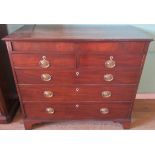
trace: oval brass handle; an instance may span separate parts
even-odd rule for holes
[[[41,77],[42,80],[45,81],[50,81],[51,79],[51,75],[47,74],[42,74]]]
[[[43,93],[46,98],[50,98],[53,97],[54,93],[53,95],[53,92],[49,91],[44,91]]]
[[[107,81],[112,81],[114,78],[112,74],[105,74],[104,76],[104,80]]]
[[[109,113],[109,109],[107,108],[101,108],[100,111],[103,115],[104,113],[104,115]]]
[[[108,68],[114,68],[116,65],[115,61],[113,60],[113,56],[110,56],[110,60],[107,60],[105,63],[105,67]]]
[[[46,107],[46,112],[49,114],[54,114],[55,110],[54,112],[54,108],[48,107],[47,109]]]
[[[48,60],[46,60],[46,56],[44,56],[43,56],[41,61],[40,59],[39,65],[43,68],[47,68],[51,65],[50,64]]]
[[[112,93],[111,95],[111,91],[102,91],[102,97],[107,98],[111,97]]]

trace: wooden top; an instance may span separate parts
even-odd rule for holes
[[[15,32],[2,39],[5,40],[37,40],[58,41],[67,41],[71,40],[80,41],[80,40],[85,41],[89,41],[93,40],[98,41],[107,41],[112,40],[110,41],[121,40],[134,40],[141,41],[146,40],[151,41],[152,37],[148,34],[147,33],[132,26],[122,25],[26,25]]]

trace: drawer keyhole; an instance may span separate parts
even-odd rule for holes
[[[76,72],[76,76],[78,77],[80,73],[78,72]]]
[[[79,88],[76,88],[76,92],[80,91],[79,90]]]

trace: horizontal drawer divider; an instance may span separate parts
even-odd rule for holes
[[[53,103],[64,104],[69,104],[73,103],[71,104],[84,103],[105,103],[109,104],[112,103],[116,103],[116,104],[121,102],[126,103],[131,103],[131,104],[134,102],[130,101],[67,101],[69,102],[65,101],[61,102],[57,101],[51,102],[53,101],[37,101],[39,103],[48,103],[55,104]],[[36,101],[22,101],[24,102],[22,103],[26,102],[25,103],[29,102],[30,103],[36,103]]]
[[[61,52],[61,53],[58,51],[55,52],[51,51],[11,51],[12,54],[31,54],[29,55],[34,54],[39,54],[54,55],[72,55],[76,53],[77,53],[77,50],[74,51],[70,53],[65,53]],[[86,51],[78,50],[78,54],[80,56],[89,55],[89,51]],[[105,52],[100,52],[96,51],[96,53],[91,53],[91,55],[97,55],[95,56],[99,55],[102,56],[100,55],[105,55],[103,56],[108,55],[103,53]],[[134,55],[138,55],[139,56],[144,54],[142,53],[137,53],[136,51],[132,53],[134,53]],[[119,51],[117,52],[120,54],[127,54],[125,52]]]
[[[91,103],[89,102],[96,103],[105,103],[109,102],[110,103],[108,104],[117,102],[116,105],[119,101],[120,102],[132,103],[134,101],[132,100],[120,100],[114,101],[116,100],[108,101],[110,100],[106,101],[104,98],[103,101],[90,100],[84,101],[79,101],[77,100],[73,101],[75,100],[69,101],[51,101],[49,102],[45,100],[41,101],[35,100],[34,101],[28,100],[22,100],[23,104],[25,102],[29,102],[33,103],[33,102],[48,103],[52,103],[50,104],[57,103],[66,103],[64,102],[69,103],[75,103],[73,102],[80,103],[85,103],[83,102],[87,103]]]
[[[126,69],[131,70],[135,70],[133,71],[140,69],[140,67],[130,67],[126,66],[128,67],[120,66],[118,67],[117,65],[117,68],[112,68],[108,69],[110,68],[106,68],[103,66],[95,68],[97,67],[83,67],[79,66],[79,67],[71,69],[68,67],[70,70],[71,71],[76,71],[77,69],[83,71],[81,70],[92,71],[96,70],[96,72],[101,71],[118,71],[122,70],[126,71]],[[60,71],[65,69],[60,67],[61,68],[49,68],[43,69],[45,68],[31,67],[25,67],[27,68],[23,67],[20,67],[14,66],[15,69],[23,70],[21,69],[26,70],[34,70],[32,69],[38,70],[42,70],[46,71],[46,70],[48,71],[49,70],[53,71],[52,70],[56,71],[60,69]]]
[[[50,86],[76,86],[74,87],[83,86],[137,86],[137,84],[122,84],[118,83],[120,84],[50,84]],[[33,85],[31,86],[36,85],[34,86],[41,85],[39,86],[43,85],[47,86],[45,85],[49,86],[49,84],[23,84],[17,83],[17,85],[22,86],[29,86]]]

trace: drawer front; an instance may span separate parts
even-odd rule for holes
[[[27,118],[50,119],[61,119],[59,120],[68,119],[111,119],[128,118],[131,106],[132,105],[121,102],[119,103],[92,103],[88,104],[84,103],[72,103],[68,104],[60,103],[56,103],[38,102],[24,102],[25,111],[26,111]]]
[[[95,53],[100,54],[110,54],[108,53],[114,54],[118,53],[123,54],[142,54],[144,49],[145,43],[146,42],[129,42],[123,41],[121,42],[96,42],[80,43],[79,45],[79,49],[81,52],[82,53],[87,53],[91,54]]]
[[[127,55],[123,54],[125,55],[117,54],[119,55],[113,55],[112,54],[112,58],[110,58],[111,56],[109,55],[105,56],[107,55],[81,55],[79,59],[80,59],[79,62],[79,66],[85,68],[101,68],[105,69],[106,67],[106,65],[105,65],[107,61],[111,60],[115,62],[115,66],[114,68],[122,67],[127,68],[125,67],[132,68],[139,68],[141,67],[141,63],[142,61],[143,55],[131,55],[125,54]]]
[[[40,69],[16,69],[15,71],[17,79],[17,82],[20,84],[59,84],[57,85],[64,84],[72,84],[76,82],[76,72],[72,70],[65,70],[58,71],[47,69],[48,70]]]
[[[134,99],[135,92],[136,88],[134,85],[117,85],[111,86],[105,85],[99,86],[87,85],[67,86],[62,86],[38,85],[20,85],[20,89],[21,97],[23,101],[51,101],[60,102],[83,101],[130,101]]]
[[[97,69],[91,70],[67,70],[55,71],[57,70],[52,71],[49,69],[46,70],[42,69],[24,69],[26,70],[20,69],[16,69],[15,72],[16,72],[17,82],[20,84],[64,84],[62,85],[67,84],[135,84],[138,82],[139,70],[134,70],[128,69],[130,70],[121,69],[109,71],[107,70],[95,70]]]
[[[13,41],[12,44],[13,51],[18,52],[23,52],[23,51],[27,53],[35,52],[39,52],[39,51],[44,53],[49,52],[55,53],[53,52],[60,53],[64,53],[69,54],[67,53],[72,53],[76,50],[77,46],[75,43],[63,42],[40,42],[42,41],[34,42],[24,41],[16,42],[18,41]]]
[[[78,51],[83,53],[84,52],[95,53],[99,54],[104,52],[104,54],[107,53],[111,52],[112,54],[120,52],[126,54],[126,53],[130,53],[135,54],[135,53],[139,54],[143,53],[145,42],[124,42],[126,41],[118,42],[90,42],[84,43],[62,42],[47,42],[39,41],[35,42],[25,41],[13,41],[12,44],[13,51],[17,52],[21,52],[23,51],[29,53],[34,52],[38,52],[40,51],[45,53],[48,52],[64,53],[68,54],[69,53],[74,53],[77,49]]]
[[[129,69],[119,68],[115,70],[102,69],[94,68],[96,69],[81,70],[79,68],[78,72],[79,74],[77,78],[77,83],[82,84],[114,84],[136,84],[138,82],[139,72],[141,70],[137,69]]]
[[[14,66],[14,67],[25,68],[37,68],[41,69],[42,68],[75,68],[75,56],[73,55],[46,55],[44,58],[44,54],[12,54],[12,59]]]

